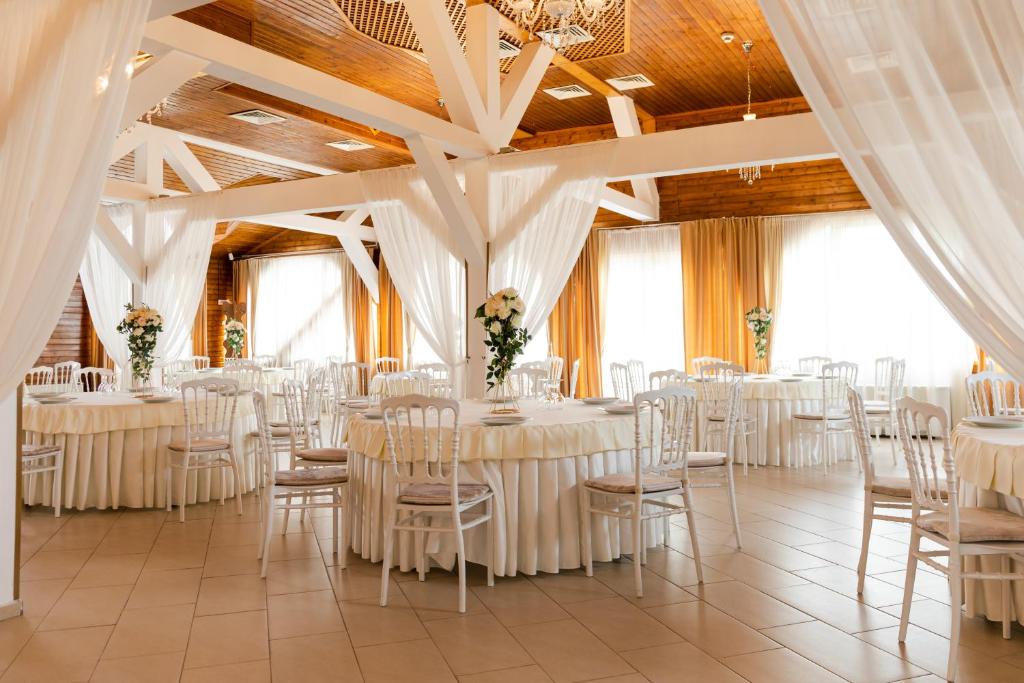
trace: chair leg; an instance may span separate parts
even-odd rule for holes
[[[684,483],[683,495],[686,512],[687,523],[692,549],[695,566],[699,584],[703,584],[703,572],[696,527],[695,516],[693,512],[689,485]]]
[[[53,491],[52,495],[55,517],[59,518],[61,513],[62,499],[63,469],[63,450],[55,456],[56,466],[53,476]]]
[[[188,476],[191,454],[186,453],[184,457],[184,465],[182,472],[181,497],[179,507],[179,521],[184,524],[185,520],[185,514]]]
[[[240,517],[243,513],[241,469],[238,464],[233,448],[229,453],[230,461],[234,479],[235,494],[237,509],[237,513]]]
[[[1001,582],[1002,597],[1001,595],[1003,609],[1002,614],[1003,638],[1009,640],[1011,637],[1011,583],[1008,579]],[[1009,574],[1011,570],[1010,557],[1005,555],[1001,557],[1001,572],[1004,574]]]
[[[426,539],[426,532],[418,530],[422,525],[424,520],[418,518],[412,523],[417,530],[413,532],[415,556],[415,564],[417,571],[419,581],[425,581],[426,575],[426,555],[425,551]]]
[[[453,511],[453,525],[455,529],[455,534],[457,547],[458,573],[458,609],[459,613],[465,613],[466,609],[466,577],[464,536],[461,526],[461,513],[456,505]]]
[[[728,491],[737,549],[741,549],[742,545],[741,534],[737,508],[734,481],[734,477],[731,465],[726,464],[726,472]]]
[[[826,475],[828,472],[830,461],[829,444],[827,422],[827,420],[822,419],[821,444],[821,454],[825,469]]]
[[[894,413],[891,412],[890,425],[888,434],[888,438],[892,454],[893,463],[894,467],[898,464],[898,460],[896,444],[896,430]]]
[[[746,477],[748,473],[748,463],[749,457],[747,439],[747,435],[745,430],[745,424],[741,422],[744,426],[744,427],[740,429],[738,435],[743,455],[743,473]]]
[[[273,488],[271,488],[267,503],[265,523],[265,532],[262,541],[262,553],[261,577],[266,578],[270,559],[270,549],[273,527],[273,518],[275,506],[275,498]],[[285,499],[286,505],[291,499]]]
[[[591,515],[591,492],[581,485],[582,492],[581,507],[582,542],[583,556],[583,562],[586,576],[593,577],[592,543],[591,534],[591,526],[592,522]]]
[[[642,567],[643,540],[642,535],[643,526],[641,517],[642,515],[642,505],[639,500],[635,500],[633,507],[632,523],[633,541],[633,552],[634,575],[636,598],[643,598]]]
[[[963,581],[961,577],[961,558],[958,553],[951,551],[949,558],[949,580],[951,596],[951,623],[949,653],[946,676],[947,681],[954,681],[957,667],[959,641],[960,637],[961,613],[963,586]]]
[[[342,569],[346,569],[346,561],[348,549],[348,541],[347,526],[350,520],[349,513],[351,508],[349,503],[350,489],[346,483],[341,493],[341,498],[342,506],[340,514],[340,530],[336,526],[336,533],[339,537],[339,557],[338,566]]]
[[[383,551],[382,573],[380,593],[380,606],[386,607],[388,600],[389,576],[390,569],[392,562],[394,513],[387,509],[388,505],[385,505],[385,522],[383,540],[384,544]]]
[[[871,492],[866,491],[865,496],[862,527],[862,543],[858,566],[858,575],[857,594],[860,595],[863,593],[870,539],[873,521],[873,498]]]
[[[495,560],[494,553],[495,546],[494,539],[494,534],[497,527],[495,523],[494,510],[494,501],[493,496],[486,501],[486,513],[489,518],[486,524],[486,528],[487,540],[486,545],[487,569],[487,585],[492,588],[495,584],[494,579]]]
[[[166,512],[170,513],[172,510],[172,469],[170,465],[170,458],[171,456],[168,452],[168,461],[165,467],[165,486],[166,508]]]
[[[909,621],[910,611],[917,568],[918,559],[916,554],[919,550],[921,537],[912,526],[911,538],[908,556],[903,600],[898,638],[898,642],[905,642]]]
[[[332,494],[332,502],[336,505],[331,508],[332,512],[332,525],[333,523],[332,543],[333,555],[337,558],[339,551],[339,514],[338,516],[339,509],[337,506],[339,499],[338,491],[336,489]]]

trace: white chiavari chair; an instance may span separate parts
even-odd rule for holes
[[[348,473],[346,468],[334,465],[311,468],[279,470],[272,458],[264,462],[266,468],[265,475],[269,490],[265,500],[261,500],[261,542],[258,556],[262,558],[261,577],[266,578],[270,557],[274,516],[277,510],[284,510],[286,515],[292,510],[332,509],[332,541],[333,553],[338,559],[338,566],[344,570],[347,552],[347,526],[344,515],[348,507]],[[258,431],[261,435],[261,451],[270,452],[273,448],[274,432],[267,418],[266,403],[263,393],[256,391],[253,395]]]
[[[428,394],[435,397],[449,398],[453,397],[454,389],[451,378],[451,374],[449,366],[443,363],[425,363],[416,365],[416,370],[427,373],[430,377]]]
[[[895,431],[895,402],[904,395],[905,360],[891,357],[885,357],[875,360],[875,382],[873,400],[863,400],[865,414],[867,415],[869,432],[875,435],[876,441],[880,441],[882,431],[888,433],[894,466],[898,464]]]
[[[429,533],[450,533],[454,535],[457,549],[459,589],[458,612],[466,612],[466,560],[464,531],[479,525],[485,525],[487,544],[486,557],[489,587],[494,585],[493,492],[487,484],[459,483],[459,403],[453,400],[414,395],[385,399],[382,406],[386,440],[391,462],[390,473],[385,475],[384,501],[384,552],[380,596],[380,606],[387,606],[389,579],[396,532],[413,532],[419,581],[425,581],[427,568],[426,548]],[[484,511],[469,512],[483,503]]]
[[[643,361],[641,360],[633,359],[627,361],[627,368],[630,385],[630,389],[631,397],[648,390],[647,379]]]
[[[265,390],[262,373],[262,368],[254,362],[240,362],[229,367],[224,368],[223,377],[235,379],[238,382],[240,391]]]
[[[240,364],[246,362],[246,359],[238,357],[225,357],[223,363],[223,368],[230,368]],[[195,362],[191,359],[183,361],[186,364],[185,369],[192,371],[200,369],[195,366]]]
[[[38,366],[30,369],[25,376],[24,383],[28,386],[45,385],[49,385],[53,383],[54,371],[52,367],[44,366]]]
[[[196,355],[191,358],[192,365],[195,370],[202,370],[209,369],[211,366],[210,356],[206,356]],[[245,359],[237,359],[241,361]]]
[[[211,377],[202,379],[186,381],[181,384],[185,436],[183,440],[175,440],[167,445],[167,457],[165,465],[166,508],[169,513],[172,508],[172,487],[173,471],[178,469],[180,476],[179,520],[184,523],[188,488],[188,473],[194,471],[216,469],[221,469],[220,484],[221,502],[223,506],[227,486],[224,470],[232,471],[239,516],[242,511],[240,470],[232,442],[232,435],[238,395],[238,384],[235,380]]]
[[[368,363],[350,362],[330,365],[330,380],[334,388],[333,394],[335,403],[334,416],[332,423],[331,442],[333,446],[343,446],[345,424],[351,415],[368,407],[371,367]]]
[[[377,373],[391,373],[398,372],[400,369],[401,362],[399,358],[393,357],[381,357],[376,360],[375,368]]]
[[[112,369],[92,367],[78,368],[74,374],[73,384],[77,391],[86,392],[94,392],[116,387],[116,378],[115,373]]]
[[[309,359],[299,359],[292,362],[293,379],[303,383],[307,382],[310,375],[317,367],[317,363],[313,360]]]
[[[693,374],[699,378],[701,375],[701,370],[705,365],[709,365],[728,362],[724,360],[716,357],[705,356],[703,357],[698,357],[693,359],[691,363],[693,368]]]
[[[53,381],[58,391],[76,391],[76,377],[75,372],[81,368],[81,364],[76,361],[66,361],[54,365],[53,370],[54,370]]]
[[[875,474],[869,430],[870,426],[869,417],[865,410],[865,402],[855,387],[848,387],[847,392],[849,409],[853,426],[855,442],[864,477],[864,500],[862,534],[862,544],[858,566],[858,578],[857,591],[858,595],[863,593],[873,520],[878,520],[899,523],[909,523],[911,518],[905,514],[912,508],[910,485],[909,479],[896,477],[880,477]],[[904,515],[885,514],[885,510],[900,510]],[[896,441],[895,431],[891,440]]]
[[[654,371],[649,374],[649,385],[652,391],[672,386],[684,386],[688,378],[685,371],[673,369],[666,369],[668,370]]]
[[[1024,414],[1024,401],[1022,401],[1020,383],[1014,378],[1008,374],[987,370],[983,372],[972,374],[966,378],[966,386],[968,397],[969,411],[972,416],[989,416],[1020,415]]]
[[[817,453],[827,472],[835,451],[831,446],[832,437],[836,437],[854,434],[848,409],[847,388],[857,384],[858,366],[853,363],[840,361],[823,365],[821,369],[821,412],[797,413],[792,416],[792,437],[791,448],[796,447],[798,465],[802,466],[804,462],[803,437],[809,436],[814,439],[813,444],[821,448]]]
[[[545,361],[547,368],[549,380],[559,382],[560,387],[564,371],[565,362],[564,358],[557,356],[548,356]]]
[[[816,376],[820,375],[823,366],[832,363],[832,358],[824,356],[810,356],[797,359],[799,373],[810,373]]]
[[[571,367],[569,378],[569,393],[568,398],[572,399],[576,397],[577,388],[580,364],[580,359],[576,358]]]
[[[252,358],[252,362],[256,363],[258,365],[263,368],[273,367],[276,361],[275,357],[272,355],[257,355]]]
[[[21,448],[21,473],[26,490],[34,496],[35,490],[36,477],[48,472],[52,473],[51,486],[51,501],[54,508],[54,517],[60,517],[62,501],[62,496],[64,453],[63,448],[56,444],[23,444]]]
[[[739,428],[742,423],[744,405],[742,384],[738,382],[722,383],[728,389],[723,410],[722,429],[720,433],[723,444],[722,451],[710,451],[690,452],[688,458],[688,467],[692,489],[703,488],[726,488],[729,501],[737,549],[742,548],[742,543],[736,499],[733,465],[734,461],[734,446]]]
[[[906,638],[918,563],[922,563],[947,577],[951,596],[951,625],[946,680],[955,681],[958,656],[964,580],[996,580],[1001,582],[1003,638],[1011,637],[1011,581],[1024,581],[1024,571],[1011,569],[1013,562],[1024,563],[1024,518],[1006,510],[959,506],[958,495],[958,476],[950,442],[948,416],[942,407],[904,397],[897,402],[897,431],[908,467],[913,504],[910,543],[898,640],[902,644]],[[1001,560],[1001,571],[963,570],[963,557],[998,556]],[[925,551],[920,547],[923,538],[941,546],[942,550]],[[948,559],[945,564],[935,560],[940,557]]]
[[[638,393],[632,402],[636,408],[633,471],[588,477],[580,488],[581,512],[582,559],[587,576],[593,576],[593,557],[591,533],[592,515],[615,518],[631,524],[635,589],[637,597],[643,597],[642,565],[646,560],[645,524],[653,520],[667,521],[669,516],[685,514],[699,583],[703,583],[703,578],[696,522],[692,508],[690,479],[688,475],[689,449],[696,403],[695,392],[689,388],[672,387],[655,391]],[[663,524],[663,543],[669,544],[669,524]],[[679,496],[682,504],[671,498]]]
[[[388,397],[394,397],[414,394],[429,395],[431,387],[431,377],[428,373],[421,371],[408,371],[388,374],[385,380],[387,389],[386,393]]]
[[[517,398],[537,398],[543,395],[544,383],[550,378],[547,369],[540,367],[528,367],[524,365],[513,369],[507,374],[507,379]]]
[[[612,383],[613,395],[621,401],[632,401],[632,396],[631,385],[629,379],[629,371],[627,365],[622,363],[611,363],[610,368],[610,372]]]
[[[742,402],[734,414],[737,421],[737,426],[728,425],[726,420],[733,384],[739,384],[741,397],[746,372],[742,365],[730,363],[717,363],[701,366],[701,387],[704,416],[702,426],[703,446],[706,450],[710,437],[726,438],[726,433],[731,430],[739,444],[742,456],[744,474],[747,475],[749,458],[748,445],[748,437],[753,436],[755,440],[755,450],[754,467],[758,468],[759,438],[756,416],[748,415]],[[731,452],[734,443],[726,442],[722,443],[722,451]]]

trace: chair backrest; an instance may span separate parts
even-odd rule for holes
[[[273,367],[275,363],[275,357],[272,355],[257,355],[252,358],[252,362],[256,363],[258,365],[262,368]]]
[[[211,377],[182,382],[180,389],[182,396],[186,437],[189,442],[199,439],[216,438],[230,441],[237,404],[239,386],[237,380],[221,377]]]
[[[371,367],[368,363],[352,362],[331,365],[331,373],[337,395],[346,398],[367,398],[369,391]]]
[[[376,372],[381,373],[391,373],[399,371],[401,362],[399,358],[393,357],[381,357],[376,359]]]
[[[906,364],[905,360],[892,357],[884,357],[875,360],[875,374],[874,399],[889,402],[891,407],[904,393],[904,381]]]
[[[289,379],[282,382],[281,387],[286,417],[288,425],[292,452],[311,447],[310,437],[312,430],[312,423],[315,417],[311,409],[311,393],[305,384],[299,381]]]
[[[550,380],[561,382],[564,369],[565,362],[564,358],[557,356],[549,356],[546,360],[547,368]]]
[[[25,376],[25,384],[29,385],[52,384],[53,382],[54,371],[52,367],[43,366],[39,366],[30,369]]]
[[[522,398],[535,398],[543,394],[543,384],[549,380],[549,372],[543,367],[529,367],[521,366],[509,371],[507,378],[517,397]]]
[[[98,391],[104,388],[116,386],[115,374],[113,370],[105,368],[89,367],[77,369],[74,374],[73,383],[79,391],[87,392],[92,391]]]
[[[739,385],[741,394],[745,371],[742,365],[724,362],[703,365],[701,369],[701,394],[706,414],[721,417],[725,416],[729,408],[729,402],[735,385]]]
[[[727,362],[721,358],[706,356],[694,358],[692,364],[694,375],[699,376],[701,375],[701,368],[707,365]]]
[[[210,368],[210,356],[193,356],[191,359],[193,367],[197,370],[207,369]]]
[[[897,402],[896,411],[897,434],[905,456],[909,475],[911,494],[916,514],[922,509],[948,514],[949,524],[949,541],[956,544],[959,540],[959,517],[955,463],[950,442],[948,417],[944,408],[905,396]]]
[[[253,390],[263,387],[262,372],[262,367],[255,363],[250,361],[244,361],[225,368],[223,376],[237,380],[241,390]]]
[[[631,397],[648,390],[647,377],[643,361],[636,359],[627,360],[627,367]]]
[[[53,366],[53,383],[57,385],[65,386],[71,389],[76,381],[75,372],[81,368],[81,364],[75,360],[58,363]]]
[[[257,437],[260,451],[265,455],[264,459],[265,473],[269,486],[273,486],[275,482],[276,470],[276,456],[272,448],[272,428],[269,422],[265,395],[257,389],[252,395],[255,417],[257,425]]]
[[[624,401],[632,401],[633,396],[629,379],[629,373],[627,365],[622,363],[611,363],[610,370],[614,397]]]
[[[637,492],[641,492],[640,479],[643,473],[660,474],[682,471],[684,479],[686,475],[687,460],[693,432],[694,418],[696,414],[696,391],[686,387],[669,387],[636,394],[632,402],[636,409],[635,420],[634,471],[637,477]]]
[[[1008,374],[991,371],[986,371],[970,375],[966,379],[966,384],[970,414],[977,416],[1008,415],[1019,415],[1024,414],[1024,402],[1021,397],[1021,388],[1020,383]]]
[[[459,404],[456,400],[412,394],[405,396],[388,398],[382,401],[381,407],[384,421],[386,441],[396,481],[399,485],[415,481],[451,485],[452,501],[457,500],[459,435]]]
[[[681,386],[685,384],[688,378],[687,374],[684,370],[668,369],[666,370],[654,371],[649,374],[649,385],[651,390],[655,390],[665,388],[669,386]]]
[[[859,391],[851,385],[847,390],[848,407],[851,417],[854,439],[864,476],[864,487],[866,492],[871,492],[874,478],[874,465],[868,420],[864,407],[863,399]]]
[[[824,356],[811,356],[798,358],[798,371],[802,373],[810,373],[819,374],[822,370],[823,365],[832,364],[832,358]]]
[[[386,390],[386,395],[392,397],[416,394],[423,395],[429,395],[430,389],[431,377],[429,373],[422,371],[408,371],[406,372],[391,373],[385,378]]]
[[[317,365],[315,361],[310,359],[300,359],[292,362],[293,370],[293,378],[298,381],[302,382],[306,382],[311,372],[315,369]]]
[[[223,363],[223,367],[230,368],[246,362],[246,359],[238,357],[226,357]],[[193,370],[204,369],[199,367],[193,359],[189,359],[182,362],[186,364],[186,369]]]
[[[445,381],[449,381],[450,377],[450,369],[445,363],[424,363],[416,365],[416,370],[427,374],[432,380]]]
[[[575,398],[578,380],[580,363],[580,359],[576,358],[571,367],[569,379],[569,392],[568,396],[570,399]]]
[[[857,387],[858,366],[854,363],[844,361],[822,364],[821,371],[822,403],[823,415],[828,415],[840,413],[846,414],[848,403],[847,387]]]

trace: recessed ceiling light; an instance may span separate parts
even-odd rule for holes
[[[617,90],[622,91],[648,87],[655,85],[649,78],[642,74],[631,75],[607,79],[606,82]]]
[[[286,118],[258,109],[254,109],[235,113],[229,115],[230,117],[256,125],[264,125],[285,122]]]
[[[337,141],[326,143],[329,146],[342,151],[349,152],[370,149],[374,146],[359,139],[350,138]]]
[[[543,91],[553,97],[560,100],[565,100],[592,95],[591,92],[579,85],[574,84],[544,89]]]
[[[730,31],[725,31],[720,34],[720,38],[725,44],[729,44],[735,40],[735,34]]]

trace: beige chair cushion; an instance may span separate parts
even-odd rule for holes
[[[865,401],[864,404],[865,413],[870,414],[888,414],[890,410],[888,402],[884,401],[876,401],[873,400],[869,401]]]
[[[432,505],[451,505],[451,488],[449,484],[417,483],[408,486],[402,491],[399,497],[399,502],[405,504]],[[491,490],[487,484],[458,484],[458,491],[459,503],[465,503],[485,497]]]
[[[228,441],[219,439],[198,439],[191,442],[190,452],[210,452],[224,450],[228,450],[230,445]],[[187,441],[175,441],[168,444],[167,448],[173,451],[184,452],[187,448]]]
[[[836,420],[834,421],[847,420],[851,418],[847,411],[837,411],[829,414],[828,419],[831,421]],[[819,421],[823,419],[821,414],[805,414],[801,413],[799,414],[794,414],[792,418],[802,420],[815,420]]]
[[[310,448],[297,451],[296,456],[303,460],[318,462],[348,462],[349,450],[345,448]]]
[[[1024,542],[1024,517],[1002,510],[982,508],[963,507],[959,509],[960,523],[960,541],[968,543],[979,542]],[[948,538],[949,527],[947,513],[934,512],[919,516],[917,525],[922,529]]]
[[[272,420],[269,423],[272,428],[277,428],[282,427],[288,429],[290,424],[286,421],[276,421]],[[318,426],[320,422],[317,418],[316,420],[312,420],[310,424],[313,426]]]
[[[282,427],[271,427],[271,438],[284,438],[290,436],[290,429],[286,426]],[[248,433],[248,436],[256,438],[260,436],[260,431],[254,430]]]
[[[33,457],[50,456],[58,454],[61,452],[61,447],[57,445],[36,445],[22,444],[22,457]]]
[[[300,486],[327,485],[344,483],[348,481],[348,474],[346,469],[341,467],[321,467],[317,468],[275,471],[275,484],[282,486]]]
[[[586,480],[584,485],[588,488],[610,493],[625,494],[635,494],[636,480],[636,473],[607,474],[601,477]],[[674,490],[682,487],[679,479],[662,475],[644,474],[641,483],[644,493],[649,493]]]
[[[718,466],[725,465],[726,461],[726,454],[719,452],[690,452],[687,457],[688,467],[693,468]]]
[[[892,477],[876,477],[873,479],[871,491],[874,493],[881,495],[911,499],[910,481],[906,478]]]

